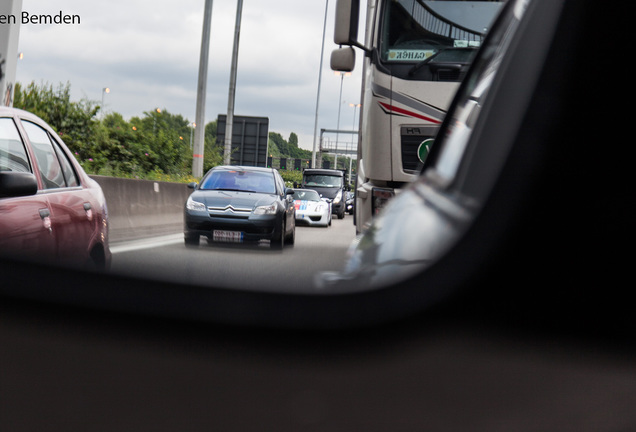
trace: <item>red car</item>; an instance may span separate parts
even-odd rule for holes
[[[100,186],[86,174],[58,135],[41,118],[22,110],[0,106],[0,256],[6,258],[24,258],[69,265],[108,270],[111,259],[108,240],[108,223],[106,202]]]

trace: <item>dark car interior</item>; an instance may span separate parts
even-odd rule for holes
[[[512,147],[475,222],[452,252],[424,272],[386,289],[342,295],[309,296],[206,288],[70,270],[2,259],[0,266],[0,431],[161,431],[173,430],[372,431],[628,431],[636,429],[636,332],[628,261],[632,235],[630,159],[624,130],[630,111],[615,103],[627,94],[628,81],[608,74],[608,59],[620,59],[619,7],[599,13],[599,4],[576,1],[532,0],[520,28],[517,48],[507,59],[518,75],[503,78],[482,139],[497,135],[497,126],[511,132]],[[432,285],[447,287],[452,294],[441,303],[424,307],[422,288]],[[470,161],[487,175],[492,155],[482,153]],[[535,86],[528,98],[519,88]],[[527,67],[528,49],[537,63]]]

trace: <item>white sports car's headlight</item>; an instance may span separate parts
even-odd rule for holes
[[[207,207],[203,203],[193,200],[191,196],[187,200],[186,204],[186,208],[189,210],[196,211],[205,211]]]
[[[274,203],[269,205],[263,206],[258,206],[254,208],[253,213],[253,214],[258,215],[267,215],[276,214],[277,209],[277,205]]]

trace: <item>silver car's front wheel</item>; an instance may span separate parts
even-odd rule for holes
[[[184,237],[184,242],[186,247],[195,247],[199,245],[200,237],[199,235],[185,234]]]
[[[285,223],[284,218],[283,220],[280,232],[277,234],[275,233],[273,238],[271,239],[270,243],[270,247],[273,249],[282,249],[284,245],[285,235]]]

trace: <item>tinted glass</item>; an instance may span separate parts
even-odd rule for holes
[[[320,197],[318,193],[312,190],[295,190],[294,195],[294,199],[298,200],[315,201],[321,201]]]
[[[39,126],[23,120],[22,124],[27,133],[30,142],[37,161],[43,183],[46,189],[66,187],[66,183],[64,178],[63,171],[53,147],[47,132]]]
[[[283,194],[285,190],[285,183],[284,181],[278,172],[275,172],[275,177],[278,191],[276,191],[280,194]]]
[[[231,170],[216,170],[209,173],[202,183],[200,189],[205,190],[222,190],[263,193],[274,194],[276,191],[273,174],[266,172],[258,172]]]
[[[482,107],[508,45],[517,27],[523,11],[522,7],[506,9],[506,13],[510,15],[506,20],[509,24],[498,28],[491,33],[487,44],[483,48],[475,63],[473,72],[466,80],[463,87],[458,91],[456,108],[448,114],[447,129],[441,131],[438,145],[440,150],[433,166],[437,175],[447,182],[452,181],[456,176]],[[525,3],[521,1],[516,3]]]
[[[329,187],[338,188],[342,187],[343,182],[343,178],[339,176],[333,176],[321,174],[316,174],[312,175],[305,175],[304,180],[304,186]]]
[[[30,166],[25,148],[14,122],[11,118],[0,118],[0,171],[31,172]]]
[[[52,142],[59,161],[62,167],[64,177],[66,181],[67,186],[70,187],[79,186],[79,182],[76,175],[71,163],[66,154],[62,149],[59,143],[58,143],[52,138]]]
[[[384,9],[384,24],[381,39],[381,55],[383,61],[396,62],[419,62],[450,50],[460,49],[452,54],[452,61],[468,63],[474,51],[461,49],[470,47],[478,47],[482,42],[486,29],[499,7],[491,2],[437,2],[417,0],[390,0]]]

